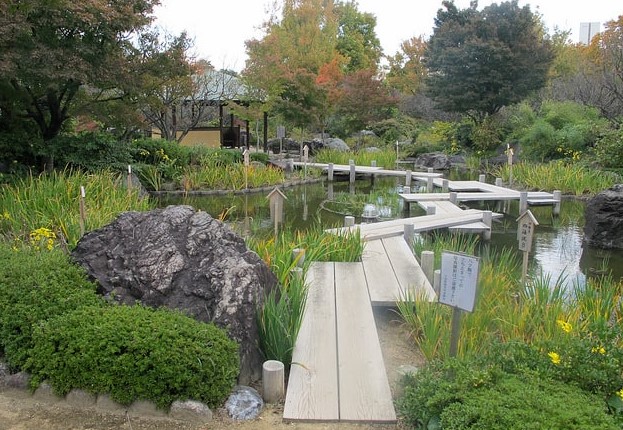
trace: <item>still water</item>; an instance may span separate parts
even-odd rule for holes
[[[560,277],[569,282],[584,283],[587,277],[610,271],[616,280],[623,276],[623,251],[606,251],[583,246],[584,201],[563,198],[560,216],[554,217],[550,206],[530,208],[540,224],[536,228],[529,262],[531,271],[540,272],[554,280]],[[403,188],[396,178],[378,178],[373,184],[371,180],[358,180],[353,187],[347,182],[322,182],[281,189],[287,198],[284,207],[284,223],[291,228],[302,230],[319,225],[325,228],[343,225],[344,215],[354,215],[360,223],[364,204],[374,204],[382,220],[421,215],[425,212],[413,204],[408,215],[398,194]],[[270,232],[273,228],[267,196],[268,192],[255,193],[201,196],[172,196],[160,197],[159,206],[163,207],[172,204],[187,204],[236,225],[237,230]],[[488,202],[481,205],[475,204],[470,207],[505,213],[503,219],[494,222],[490,247],[495,251],[507,248],[516,250],[519,262],[522,258],[517,248],[517,230],[518,202],[502,205]]]

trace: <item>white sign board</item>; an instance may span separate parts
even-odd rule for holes
[[[285,132],[286,134],[285,126],[278,126],[277,129],[277,138],[282,139],[280,138],[285,138]]]
[[[461,309],[468,312],[472,312],[474,307],[478,277],[479,267],[479,258],[473,256],[457,253],[447,252],[443,252],[441,259],[441,277],[439,302],[451,306]]]
[[[529,252],[531,250],[534,231],[536,225],[538,225],[538,222],[529,209],[517,219],[518,225],[517,238],[519,245],[519,251]]]

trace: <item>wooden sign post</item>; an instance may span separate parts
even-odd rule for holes
[[[475,302],[479,269],[479,258],[477,257],[464,254],[451,252],[442,252],[441,263],[441,271],[439,297],[439,302],[451,306],[453,310],[451,334],[449,355],[454,358],[457,353],[460,328],[461,311],[473,312]]]
[[[277,127],[277,137],[280,141],[280,154],[282,154],[283,150],[283,143],[285,136],[286,133],[285,126],[281,125]]]
[[[80,237],[84,236],[85,232],[86,216],[85,199],[86,195],[84,186],[81,186],[80,189],[79,211],[80,213]]]
[[[250,159],[249,150],[245,149],[243,153],[244,165],[245,186],[245,190],[248,189],[248,170],[250,163]]]
[[[309,156],[309,149],[308,145],[306,145],[303,147],[303,151],[304,171],[304,180],[306,180],[307,170],[307,164]]]
[[[128,194],[131,195],[132,187],[132,169],[131,165],[128,165],[128,169],[127,184]]]
[[[280,223],[283,223],[284,215],[283,217],[284,206],[284,202],[287,198],[276,186],[268,195],[270,210],[271,218],[274,223],[274,228],[275,238],[278,234],[278,227]]]
[[[540,225],[530,210],[527,210],[520,215],[521,216],[517,219],[518,225],[517,239],[518,241],[519,250],[523,251],[522,278],[522,284],[525,284],[527,276],[528,266],[528,258],[532,245],[533,235],[535,226]]]
[[[511,149],[510,144],[507,144],[507,150],[505,151],[507,155],[507,160],[509,168],[509,187],[512,187],[513,183],[513,158],[514,152],[512,148]]]

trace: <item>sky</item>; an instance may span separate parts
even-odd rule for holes
[[[244,67],[246,58],[244,41],[262,37],[261,26],[266,19],[271,0],[161,0],[161,5],[155,9],[156,25],[170,33],[177,34],[185,30],[194,41],[195,56],[209,60],[214,67],[241,71]],[[394,55],[400,48],[401,42],[420,35],[427,37],[431,35],[437,10],[441,8],[442,0],[358,0],[358,11],[371,13],[377,17],[376,33],[386,55]],[[623,4],[618,0],[519,0],[519,6],[529,5],[531,10],[542,15],[550,32],[556,27],[572,31],[571,38],[573,42],[578,42],[580,22],[600,22],[602,30],[605,22],[612,20],[623,14]],[[479,10],[500,0],[478,0]],[[461,9],[468,7],[471,0],[455,0],[455,4]]]

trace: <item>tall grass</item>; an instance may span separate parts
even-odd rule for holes
[[[566,162],[560,160],[544,164],[520,163],[513,166],[513,181],[529,189],[554,191],[559,189],[563,194],[567,194],[579,196],[587,194],[595,194],[610,187],[621,180],[620,176],[614,173],[585,167],[579,164]],[[501,177],[504,181],[509,181],[510,169],[505,165],[498,168],[494,173],[496,177]]]
[[[66,241],[72,248],[80,238],[80,205],[81,185],[85,190],[85,231],[101,227],[109,223],[121,212],[132,210],[147,210],[153,207],[147,198],[140,197],[137,189],[128,192],[123,178],[113,172],[102,172],[95,174],[88,174],[77,172],[55,172],[38,176],[30,176],[10,186],[3,186],[0,190],[0,204],[3,214],[0,224],[0,231],[11,239],[26,240],[30,232],[42,228],[47,228]]]
[[[558,340],[565,333],[560,330],[560,320],[587,331],[598,331],[610,324],[617,324],[623,321],[623,310],[621,300],[623,293],[623,281],[616,281],[607,276],[588,280],[585,285],[575,284],[569,288],[564,276],[554,279],[547,275],[537,274],[529,278],[525,286],[520,284],[519,263],[512,249],[494,253],[482,251],[478,281],[476,305],[473,313],[464,313],[462,319],[458,355],[484,354],[493,341],[518,341],[530,344]],[[399,311],[423,354],[429,359],[447,358],[451,326],[450,309],[444,305],[428,302],[425,298],[414,297],[398,304]],[[473,253],[474,247],[472,243],[458,236],[453,239],[440,234],[429,236],[415,245],[418,250],[433,249],[439,254],[441,249]],[[435,266],[439,268],[438,258]]]
[[[374,152],[365,151],[349,152],[345,152],[328,149],[321,149],[314,157],[314,161],[320,163],[329,163],[347,165],[349,164],[349,160],[354,160],[355,164],[361,166],[370,166],[372,161],[376,161],[376,166],[391,169],[395,167],[396,161],[396,154],[395,150],[389,149],[385,149]]]
[[[205,189],[211,189],[230,190],[234,191],[244,189],[246,184],[249,188],[256,188],[265,186],[282,184],[285,180],[285,173],[280,169],[269,166],[251,165],[246,168],[246,183],[245,180],[245,166],[240,163],[232,163],[234,164],[220,165],[190,166],[184,169],[182,173],[181,184],[182,188],[187,191]]]
[[[278,237],[251,238],[247,241],[249,248],[253,250],[268,264],[279,280],[279,287],[266,295],[262,308],[258,310],[258,320],[260,345],[267,359],[276,359],[287,365],[291,364],[293,348],[301,325],[307,294],[307,287],[304,280],[306,271],[312,261],[358,261],[363,251],[363,244],[358,233],[352,233],[341,236],[328,234],[318,225],[307,232],[294,231],[290,229],[280,232]],[[294,249],[305,249],[305,255],[303,264],[293,258]],[[301,273],[296,269],[299,265],[303,267]]]

